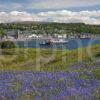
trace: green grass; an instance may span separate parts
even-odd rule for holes
[[[49,71],[59,70],[66,71],[73,71],[77,72],[86,71],[91,71],[96,74],[97,78],[99,78],[100,76],[99,71],[100,73],[100,69],[98,68],[94,69],[90,69],[94,66],[99,66],[100,52],[100,45],[95,45],[91,47],[89,47],[81,48],[73,50],[68,50],[54,49],[50,49],[28,48],[22,48],[4,49],[0,49],[0,70],[26,70],[41,71],[39,70],[46,71],[44,70]],[[80,66],[81,68],[75,69],[71,69],[71,66]],[[82,76],[80,77],[88,78],[88,76]],[[83,68],[84,66],[87,68]]]
[[[94,70],[93,71],[97,78],[100,78],[100,68],[98,68]]]
[[[69,70],[71,66],[77,65],[78,66],[83,66],[82,63],[84,62],[89,67],[94,66],[94,62],[98,59],[100,58],[100,45],[94,45],[96,46],[80,48],[75,50],[68,50],[52,49],[45,49],[27,48],[21,48],[5,49],[0,49],[0,69],[21,70],[38,70],[38,71],[42,70],[46,70],[50,71],[55,70]]]

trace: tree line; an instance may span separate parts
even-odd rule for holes
[[[59,34],[64,34],[62,33],[67,32],[72,33],[70,32],[75,33],[89,33],[100,34],[100,25],[89,25],[82,23],[40,23],[36,22],[38,23],[30,22],[32,23],[1,23],[0,26],[0,34],[4,34],[5,31],[3,30],[11,29],[22,30],[20,31],[27,30],[40,30],[40,33],[43,33],[44,32],[48,34],[58,33]]]

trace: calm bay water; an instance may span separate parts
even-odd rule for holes
[[[32,48],[54,48],[67,49],[75,49],[80,47],[84,47],[90,45],[100,44],[100,39],[72,39],[68,40],[68,43],[63,43],[65,44],[59,43],[58,43],[50,45],[40,45],[41,42],[46,41],[42,39],[41,40],[35,39],[32,40],[28,41],[18,41],[16,42],[19,47]]]

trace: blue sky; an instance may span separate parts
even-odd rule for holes
[[[53,10],[51,11],[59,10],[63,10],[61,9],[75,11],[90,10],[99,10],[100,8],[100,0],[0,0],[0,11],[7,11],[5,12],[16,11],[16,10],[19,11],[34,12],[48,11]]]
[[[10,22],[21,21],[46,21],[70,23],[70,22],[73,23],[79,22],[89,24],[99,24],[100,26],[100,0],[0,0],[0,23]]]

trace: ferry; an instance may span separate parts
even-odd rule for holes
[[[68,43],[68,41],[64,39],[53,39],[49,41],[52,43]]]
[[[49,40],[41,42],[40,45],[48,45],[57,44],[60,43],[58,44],[63,44],[68,43],[68,41],[64,39],[49,39]]]
[[[91,37],[89,36],[82,35],[84,36],[80,36],[80,39],[91,39]]]
[[[91,39],[91,37],[80,37],[80,39]]]

